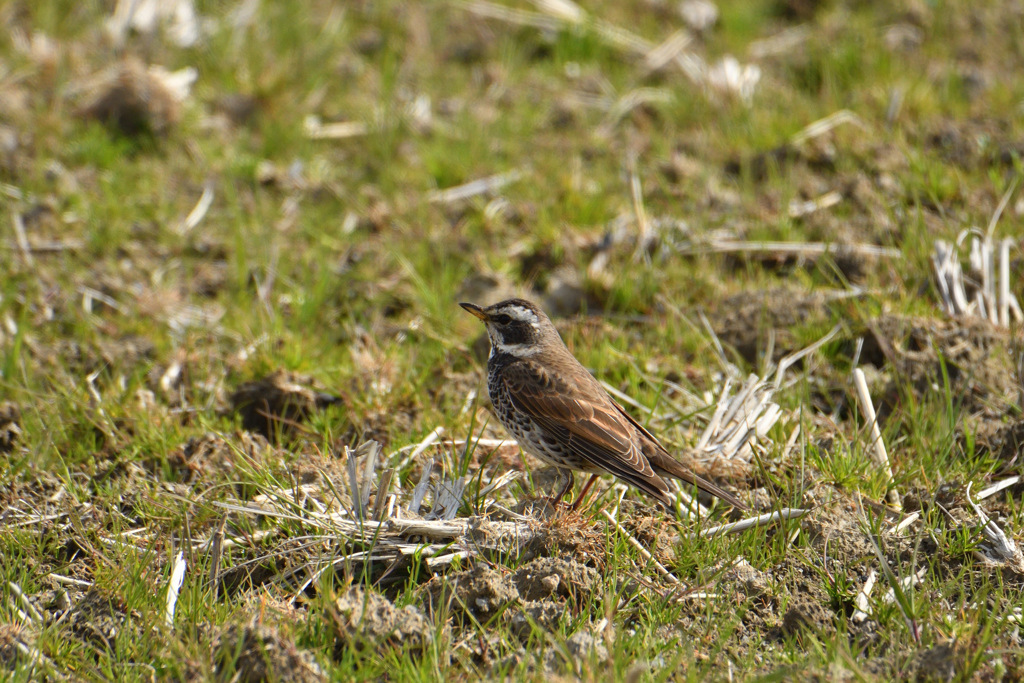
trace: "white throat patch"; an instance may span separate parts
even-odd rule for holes
[[[506,344],[495,342],[492,338],[490,356],[494,356],[496,352],[506,353],[519,358],[529,357],[535,355],[541,351],[541,346],[534,344]]]

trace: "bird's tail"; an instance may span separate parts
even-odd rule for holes
[[[739,510],[748,510],[747,506],[741,502],[733,495],[714,484],[693,473],[682,464],[669,455],[661,453],[657,453],[652,456],[648,455],[648,459],[653,469],[660,475],[668,475],[678,479],[698,488],[720,499]]]

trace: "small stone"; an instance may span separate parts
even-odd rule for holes
[[[723,580],[736,583],[746,596],[754,596],[762,594],[766,591],[768,586],[764,574],[756,569],[746,559],[742,559],[723,574]]]
[[[598,659],[607,659],[608,655],[608,651],[602,641],[587,631],[578,631],[565,642],[570,654],[577,659],[587,658],[594,656]]]

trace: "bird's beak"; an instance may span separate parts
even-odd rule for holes
[[[459,305],[479,319],[486,322],[488,319],[486,312],[479,306],[471,303],[461,302]]]

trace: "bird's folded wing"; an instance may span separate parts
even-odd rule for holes
[[[586,396],[548,370],[528,360],[522,360],[504,369],[503,378],[508,395],[516,406],[563,443],[572,453],[598,467],[644,489],[649,488],[657,477],[635,440],[631,426],[618,411],[615,404],[601,396]]]

